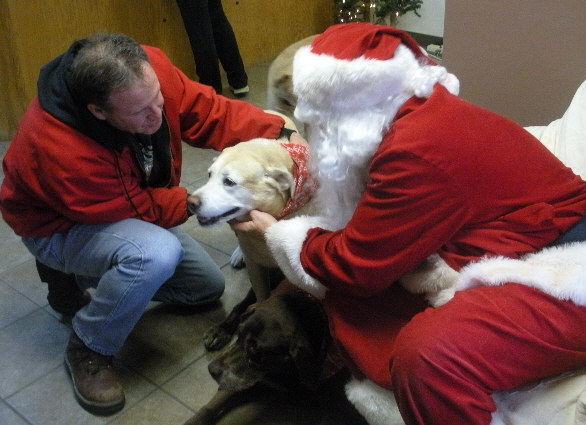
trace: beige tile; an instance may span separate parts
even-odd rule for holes
[[[70,330],[45,311],[40,309],[0,330],[0,347],[2,347],[2,356],[0,356],[0,397],[5,398],[30,384],[52,370],[63,362],[66,343],[70,334]]]
[[[39,306],[27,298],[5,283],[0,280],[0,309],[3,313],[0,317],[0,329],[19,319],[21,319],[35,310],[39,309]]]
[[[4,425],[26,425],[29,424],[4,402],[0,402],[0,423]]]
[[[202,149],[194,148],[184,143],[182,151],[183,155],[183,163],[181,181],[186,184],[192,184],[201,179],[207,179],[207,170],[212,163],[214,158],[220,154],[216,151],[208,149]]]
[[[111,425],[145,425],[149,424],[164,425],[179,425],[184,423],[193,414],[189,409],[167,394],[161,391],[158,391],[151,394],[143,400],[128,409],[123,411],[120,415],[110,422]]]
[[[0,275],[0,278],[8,284],[14,289],[35,303],[39,306],[44,306],[48,305],[47,299],[48,289],[47,284],[41,282],[37,272],[34,259],[31,255],[22,263],[10,268]]]
[[[187,406],[195,411],[208,402],[213,396],[217,390],[218,386],[208,372],[207,366],[211,358],[213,358],[214,354],[209,354],[194,363],[172,379],[163,386],[164,390]]]

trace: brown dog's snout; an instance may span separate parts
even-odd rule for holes
[[[199,197],[192,195],[190,195],[187,199],[187,203],[189,211],[193,214],[196,214],[198,210],[201,205],[201,201]]]
[[[219,379],[222,373],[222,371],[224,367],[220,362],[216,360],[209,363],[208,368],[208,370],[210,374],[215,380]]]

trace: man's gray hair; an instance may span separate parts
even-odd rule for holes
[[[143,66],[149,62],[147,55],[138,42],[123,34],[99,33],[80,41],[80,48],[73,61],[71,68],[70,88],[77,100],[85,105],[93,104],[108,111],[109,106],[108,101],[113,90],[130,88],[138,80],[143,77]]]

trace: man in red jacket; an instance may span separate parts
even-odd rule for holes
[[[38,96],[33,99],[4,158],[4,178],[0,193],[0,208],[4,219],[14,230],[37,260],[41,278],[49,283],[49,302],[59,313],[74,314],[73,329],[66,352],[66,366],[72,377],[76,397],[84,408],[96,414],[111,414],[124,406],[124,392],[112,368],[112,355],[118,351],[151,300],[194,306],[215,302],[225,290],[221,271],[198,243],[178,227],[188,219],[186,188],[179,187],[183,141],[195,147],[218,150],[255,137],[278,138],[282,132],[283,120],[247,103],[216,95],[213,88],[191,81],[158,49],[141,45],[121,34],[101,34],[74,42],[66,52],[46,64],[41,70],[38,82]],[[85,289],[90,287],[96,288],[92,299]]]
[[[433,310],[420,295],[409,293],[398,283],[400,277],[436,252],[455,271],[482,257],[502,256],[515,259],[547,246],[586,214],[586,184],[523,128],[509,120],[457,98],[458,79],[428,59],[410,35],[391,27],[360,23],[332,26],[296,54],[293,67],[294,87],[298,100],[295,115],[300,121],[309,123],[310,165],[319,172],[320,217],[303,216],[278,222],[266,214],[253,210],[250,222],[232,224],[239,231],[262,232],[285,275],[296,285],[323,298],[333,335],[343,348],[357,377],[366,377],[394,393],[404,421],[409,425],[489,425],[495,406],[490,394],[586,365],[586,308],[513,281],[503,286],[485,286],[459,292],[447,303]],[[562,261],[556,272],[562,279],[566,270]]]

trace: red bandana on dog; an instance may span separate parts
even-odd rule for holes
[[[307,204],[317,189],[317,181],[311,177],[307,167],[308,157],[308,149],[305,145],[286,143],[280,144],[287,150],[294,163],[293,169],[294,189],[293,194],[289,199],[280,215],[275,218],[280,219],[297,211]]]

